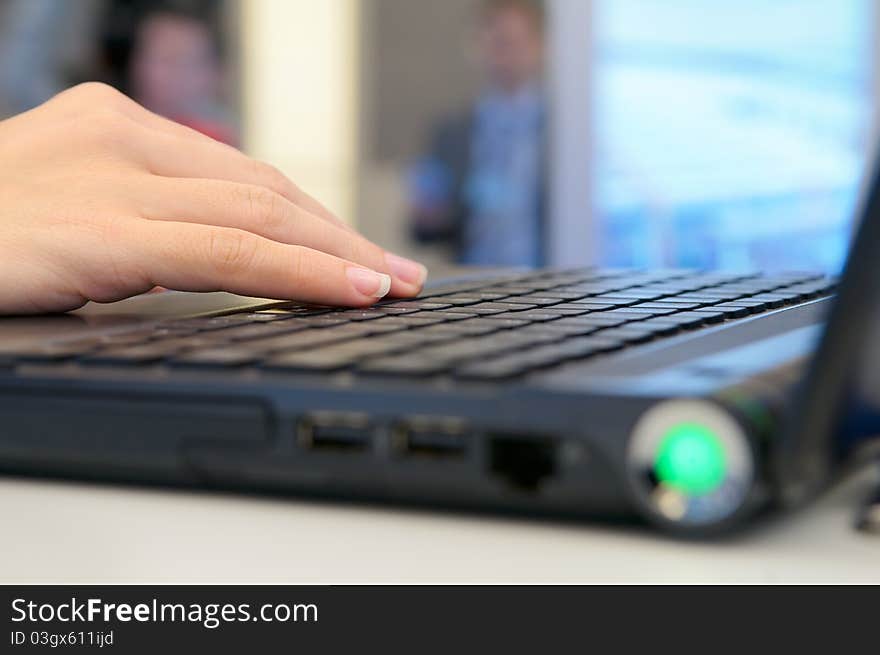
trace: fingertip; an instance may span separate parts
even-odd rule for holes
[[[428,272],[426,267],[420,263],[391,253],[385,253],[385,262],[394,277],[406,284],[420,289],[424,284],[427,278]]]
[[[355,291],[361,296],[374,302],[388,295],[392,285],[392,281],[391,276],[358,266],[350,266],[346,268],[346,275]]]
[[[427,268],[420,263],[391,253],[385,253],[385,262],[393,277],[393,282],[390,292],[396,297],[412,297],[420,294],[428,275]]]
[[[396,298],[412,298],[418,296],[422,289],[422,287],[409,284],[403,283],[395,279],[392,283],[388,296]]]

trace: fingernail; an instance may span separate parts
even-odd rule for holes
[[[427,277],[427,269],[422,264],[399,256],[391,253],[386,253],[385,258],[387,264],[394,276],[407,283],[419,286],[423,285]]]
[[[391,284],[391,276],[376,272],[365,268],[355,267],[348,267],[346,273],[349,279],[357,291],[364,295],[376,298],[381,298],[388,294]]]

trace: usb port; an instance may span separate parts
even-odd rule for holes
[[[300,447],[311,450],[366,451],[370,449],[373,429],[367,416],[355,413],[321,413],[308,416],[300,420],[297,427],[297,440]]]
[[[407,456],[443,458],[458,458],[466,456],[469,438],[462,421],[455,419],[421,418],[413,418],[396,425],[392,432],[392,444],[396,452],[402,455]]]

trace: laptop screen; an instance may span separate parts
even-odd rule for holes
[[[773,2],[750,0],[714,4],[709,12],[703,0],[605,0],[594,3],[596,160],[595,187],[603,264],[630,266],[679,266],[732,270],[815,269],[838,272],[843,264],[858,190],[856,182],[864,164],[866,137],[872,117],[872,5],[864,0]]]

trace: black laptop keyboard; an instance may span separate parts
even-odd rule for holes
[[[389,300],[359,311],[283,303],[227,315],[169,321],[94,338],[80,338],[2,353],[6,364],[57,363],[85,366],[167,366],[188,369],[232,369],[248,367],[297,374],[334,374],[346,371],[359,375],[404,378],[443,376],[479,381],[504,380],[766,312],[832,294],[835,280],[817,275],[789,274],[772,276],[701,273],[682,271],[644,272],[587,270],[547,271],[467,282],[428,291],[415,300]]]

